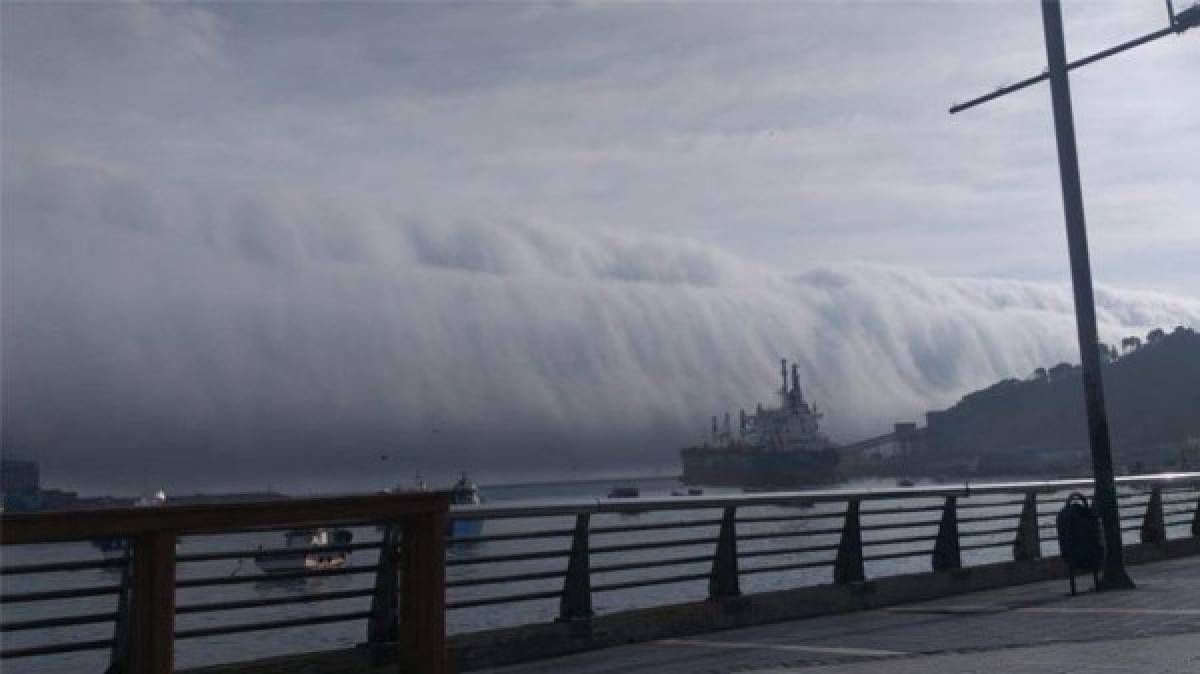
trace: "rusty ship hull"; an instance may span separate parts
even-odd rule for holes
[[[839,455],[837,450],[832,448],[813,450],[782,451],[735,447],[691,447],[682,450],[682,482],[691,485],[747,487],[751,488],[794,487],[826,484],[835,481]]]

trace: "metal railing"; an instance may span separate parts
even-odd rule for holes
[[[125,558],[0,565],[0,577],[110,570],[120,573],[119,583],[19,592],[4,591],[0,601],[5,606],[104,596],[115,597],[113,610],[19,620],[4,620],[0,625],[3,634],[113,622],[112,638],[71,640],[0,650],[0,658],[22,658],[97,649],[110,649],[110,672],[157,674],[173,671],[175,641],[266,630],[349,621],[367,621],[367,644],[398,647],[400,662],[419,671],[438,672],[446,669],[444,572],[447,496],[444,491],[404,494],[301,499],[258,503],[164,506],[90,511],[7,514],[0,516],[0,543],[4,546],[109,539],[127,540]],[[177,578],[177,569],[192,563],[296,554],[296,549],[267,548],[176,554],[179,537],[291,528],[363,525],[377,525],[383,533],[379,541],[321,547],[322,554],[378,549],[377,563],[278,573]],[[242,584],[267,579],[274,581],[355,574],[373,574],[374,587],[283,596],[175,605],[178,590]],[[176,616],[370,597],[369,609],[241,623],[224,623],[184,629],[176,628]]]
[[[526,530],[448,539],[450,550],[476,547],[476,551],[448,558],[448,610],[457,611],[545,600],[559,600],[556,621],[583,622],[594,616],[593,598],[599,594],[661,585],[706,582],[710,601],[740,597],[744,580],[753,575],[811,571],[826,572],[827,583],[844,584],[866,580],[869,565],[904,560],[923,565],[926,572],[962,569],[964,554],[985,553],[991,562],[1033,560],[1043,557],[1043,544],[1054,541],[1054,515],[1061,506],[1060,496],[1075,490],[1091,494],[1091,479],[761,493],[720,496],[680,496],[632,499],[599,499],[555,504],[452,506],[450,518],[534,522]],[[1170,533],[1200,537],[1200,472],[1118,477],[1122,532],[1137,532],[1137,542],[1165,545]],[[632,521],[596,526],[598,515],[640,516],[675,512],[687,515],[687,519],[655,522]],[[553,568],[522,569],[514,573],[488,573],[484,570],[520,564],[545,565],[557,561]],[[487,544],[539,548],[493,553]],[[531,591],[513,591],[514,585],[533,582],[541,586]],[[471,567],[473,576],[453,573],[461,567]],[[573,518],[573,525],[563,527],[562,518]],[[607,560],[615,555],[640,559]]]
[[[828,584],[848,584],[899,573],[955,570],[978,562],[1036,560],[1053,547],[1054,515],[1067,491],[1090,491],[1090,479],[875,489],[855,489],[447,507],[444,493],[309,499],[248,504],[155,507],[66,513],[7,514],[0,517],[0,545],[128,538],[131,554],[125,559],[76,559],[0,564],[4,607],[97,599],[86,610],[5,612],[0,632],[6,636],[112,624],[111,638],[87,636],[28,645],[5,644],[0,657],[19,658],[108,648],[114,672],[169,672],[176,642],[337,623],[365,623],[367,646],[398,646],[404,663],[432,673],[446,666],[446,619],[471,618],[464,632],[557,620],[585,630],[595,614],[620,610],[649,597],[664,605],[682,601],[672,587],[691,587],[709,600],[726,601],[757,590]],[[1200,472],[1118,478],[1122,529],[1133,541],[1165,546],[1177,537],[1200,537]],[[214,564],[294,551],[238,543],[238,532],[334,526],[372,526],[379,539],[322,548],[327,552],[373,552],[376,559],[329,569],[239,575],[214,572]],[[250,583],[330,577],[371,578],[369,586],[301,586],[290,593],[242,598],[233,591]],[[447,526],[466,520],[490,521],[486,533],[446,538]],[[209,550],[194,540],[215,534],[234,549]],[[48,575],[52,582],[13,589],[11,580]],[[279,612],[232,620],[239,610],[272,608]],[[73,587],[61,580],[72,573],[85,578]],[[176,617],[207,619],[177,626]],[[190,538],[177,553],[175,543],[182,535]],[[299,606],[320,608],[297,616]],[[185,602],[197,590],[209,595]]]

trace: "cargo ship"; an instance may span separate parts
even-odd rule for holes
[[[692,485],[735,486],[754,488],[782,488],[830,483],[835,479],[839,456],[837,446],[819,430],[820,411],[804,399],[799,383],[798,368],[793,363],[789,388],[787,359],[782,361],[782,383],[779,408],[764,408],[760,403],[752,415],[740,410],[737,431],[733,431],[729,414],[725,413],[723,426],[719,427],[717,417],[712,418],[711,438],[702,445],[681,449],[682,482]]]

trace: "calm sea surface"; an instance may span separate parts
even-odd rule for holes
[[[177,641],[177,664],[180,668],[283,654],[350,647],[365,640],[365,621],[251,632],[244,634]],[[178,590],[177,606],[372,587],[372,573],[288,581],[259,578],[243,583]],[[179,615],[176,629],[255,622],[367,610],[370,599],[366,597],[338,601]],[[669,479],[515,487],[482,487],[488,501],[550,502],[606,495],[610,486],[637,484],[643,496],[664,496],[680,486]],[[452,633],[554,620],[558,610],[558,600],[538,600],[449,611],[448,622]],[[704,580],[594,593],[593,603],[598,614],[633,608],[703,599],[708,591]],[[781,537],[739,542],[740,551],[837,543],[837,534],[784,535],[839,527],[837,518],[739,525],[739,533],[779,533]],[[57,616],[114,612],[114,595],[2,606],[4,623]],[[3,661],[4,673],[73,674],[82,671],[102,671],[110,654],[103,650]],[[3,577],[5,593],[110,585],[119,582],[119,574],[110,570]],[[110,638],[114,627],[109,622],[58,629],[10,632],[0,635],[6,648]],[[184,537],[179,554],[282,546],[280,532]],[[87,543],[7,547],[3,551],[3,564],[94,559],[101,553]],[[750,593],[831,582],[831,568],[818,568],[742,575],[742,592]],[[450,559],[465,561],[486,555],[570,548],[569,537],[450,546]],[[500,563],[451,565],[447,577],[452,580],[565,569],[566,558]],[[688,528],[592,535],[592,546],[716,536],[716,527]],[[933,521],[911,527],[864,533],[865,541],[936,534],[937,511],[899,515],[865,515],[862,523]],[[593,516],[591,527],[714,519],[720,512],[707,510]],[[178,579],[259,575],[252,559],[180,563]],[[449,601],[561,589],[561,579],[450,589]],[[711,545],[591,555],[593,567],[641,560],[711,555]],[[593,575],[594,587],[635,579],[707,572],[708,562]],[[572,516],[486,522],[484,534],[573,528]],[[963,552],[964,565],[1011,559],[1011,532],[972,537],[971,543],[997,542],[1005,546]],[[929,570],[928,555],[866,563],[868,578]],[[747,557],[741,561],[742,570],[832,558],[832,552]],[[1020,506],[1008,505],[970,510],[970,515],[1012,515],[1007,521],[960,525],[960,533],[1014,526]],[[763,514],[842,512],[842,503],[802,508],[759,507],[738,509],[740,518]],[[930,549],[930,542],[870,547],[870,554]],[[373,528],[354,529],[356,543],[377,540],[380,534]],[[377,552],[354,551],[350,564],[374,564]],[[1013,496],[967,498],[964,504],[1015,500]],[[1043,532],[1044,554],[1058,553],[1049,533]],[[736,490],[708,488],[706,494],[740,493]],[[864,505],[865,510],[887,507],[889,502]],[[852,486],[892,486],[890,481]]]

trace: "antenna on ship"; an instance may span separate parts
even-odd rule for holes
[[[793,363],[791,372],[792,376],[792,393],[794,400],[794,404],[797,408],[803,401],[802,393],[800,388],[798,374],[798,365]]]
[[[781,359],[781,366],[782,382],[781,397],[782,405],[786,406],[788,395],[788,372],[786,359]]]

